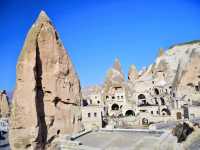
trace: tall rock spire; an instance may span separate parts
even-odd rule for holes
[[[10,112],[8,101],[8,97],[5,90],[4,91],[0,91],[0,113],[1,117],[8,117]]]
[[[23,149],[26,147],[31,146],[36,149],[45,149],[45,146],[48,140],[52,139],[55,135],[59,134],[76,132],[80,130],[80,117],[81,119],[80,104],[81,96],[80,83],[74,68],[68,54],[60,41],[58,34],[56,31],[49,18],[43,10],[41,12],[35,23],[31,28],[27,36],[17,64],[16,73],[16,86],[13,97],[13,104],[11,118],[10,139],[11,149]]]
[[[131,65],[131,66],[128,73],[128,80],[132,81],[136,81],[134,80],[138,79],[139,75],[135,65]]]
[[[113,65],[113,68],[120,72],[122,72],[121,65],[119,58],[116,58]]]

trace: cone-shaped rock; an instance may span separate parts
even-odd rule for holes
[[[131,66],[128,73],[128,79],[131,81],[136,81],[134,80],[138,79],[139,75],[135,65],[131,65]]]
[[[114,64],[113,65],[113,69],[116,69],[117,71],[122,72],[121,68],[121,64],[119,59],[117,58],[116,57]]]
[[[8,117],[10,112],[8,101],[8,97],[7,96],[6,91],[0,91],[0,117]]]
[[[43,10],[41,12],[38,18],[31,28],[27,36],[17,64],[16,81],[16,86],[13,97],[13,102],[11,118],[10,140],[11,148],[14,149],[24,149],[29,146],[34,147],[37,149],[44,149],[46,143],[55,137],[55,135],[59,134],[76,132],[80,130],[80,118],[81,120],[80,105],[81,93],[79,80],[69,57],[59,38],[58,34],[56,31],[49,18]]]

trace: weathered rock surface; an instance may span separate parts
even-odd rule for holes
[[[139,75],[135,65],[131,65],[131,66],[128,73],[128,79],[131,81],[136,81],[134,80],[138,79]]]
[[[0,117],[8,117],[10,113],[9,103],[8,102],[8,98],[6,92],[7,91],[0,91]]]
[[[81,118],[80,103],[81,96],[80,83],[71,61],[64,47],[61,42],[57,33],[51,21],[43,10],[29,31],[27,36],[17,64],[16,81],[16,85],[13,97],[13,101],[11,118],[10,139],[11,148],[21,150],[26,148],[35,147],[35,149],[44,149],[48,143],[52,141],[57,134],[77,132],[80,130],[80,122]]]
[[[120,60],[117,58],[116,58],[112,68],[109,69],[107,73],[105,81],[103,87],[104,94],[106,94],[108,91],[110,87],[115,86],[121,85],[125,80],[125,78],[121,68]]]

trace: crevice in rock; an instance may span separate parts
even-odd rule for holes
[[[42,63],[41,61],[39,47],[37,39],[36,42],[36,62],[34,70],[35,74],[35,78],[36,84],[35,89],[36,93],[35,100],[36,109],[37,117],[37,124],[38,128],[39,128],[37,137],[35,141],[36,142],[36,146],[35,149],[39,149],[44,150],[47,138],[47,127],[45,119],[44,102],[44,93],[42,83]]]
[[[55,108],[60,100],[61,101],[62,100],[58,97],[55,97],[53,101]]]

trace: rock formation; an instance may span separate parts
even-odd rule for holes
[[[177,137],[177,142],[180,143],[186,140],[187,136],[191,134],[193,131],[194,130],[193,127],[190,127],[189,124],[188,124],[184,122],[181,124],[182,123],[177,124],[175,128],[173,128],[172,133],[173,135]]]
[[[7,96],[6,91],[0,91],[0,117],[8,117],[10,112],[8,101],[8,97]]]
[[[104,85],[103,89],[105,94],[107,93],[110,87],[115,86],[121,85],[125,80],[124,75],[122,72],[121,67],[121,65],[119,59],[117,59],[119,58],[115,59],[115,61],[113,65],[113,67],[108,70],[104,84]]]
[[[134,80],[138,79],[139,75],[135,65],[131,65],[131,66],[128,73],[128,80],[132,81],[136,81]]]
[[[80,122],[81,118],[80,103],[81,96],[80,83],[71,61],[51,21],[44,11],[41,11],[38,18],[29,31],[19,58],[16,69],[16,85],[13,97],[13,101],[11,119],[10,135],[9,137],[12,150],[18,149],[22,150],[23,149],[32,147],[36,149],[44,149],[54,138],[57,134],[78,132],[80,129]]]

